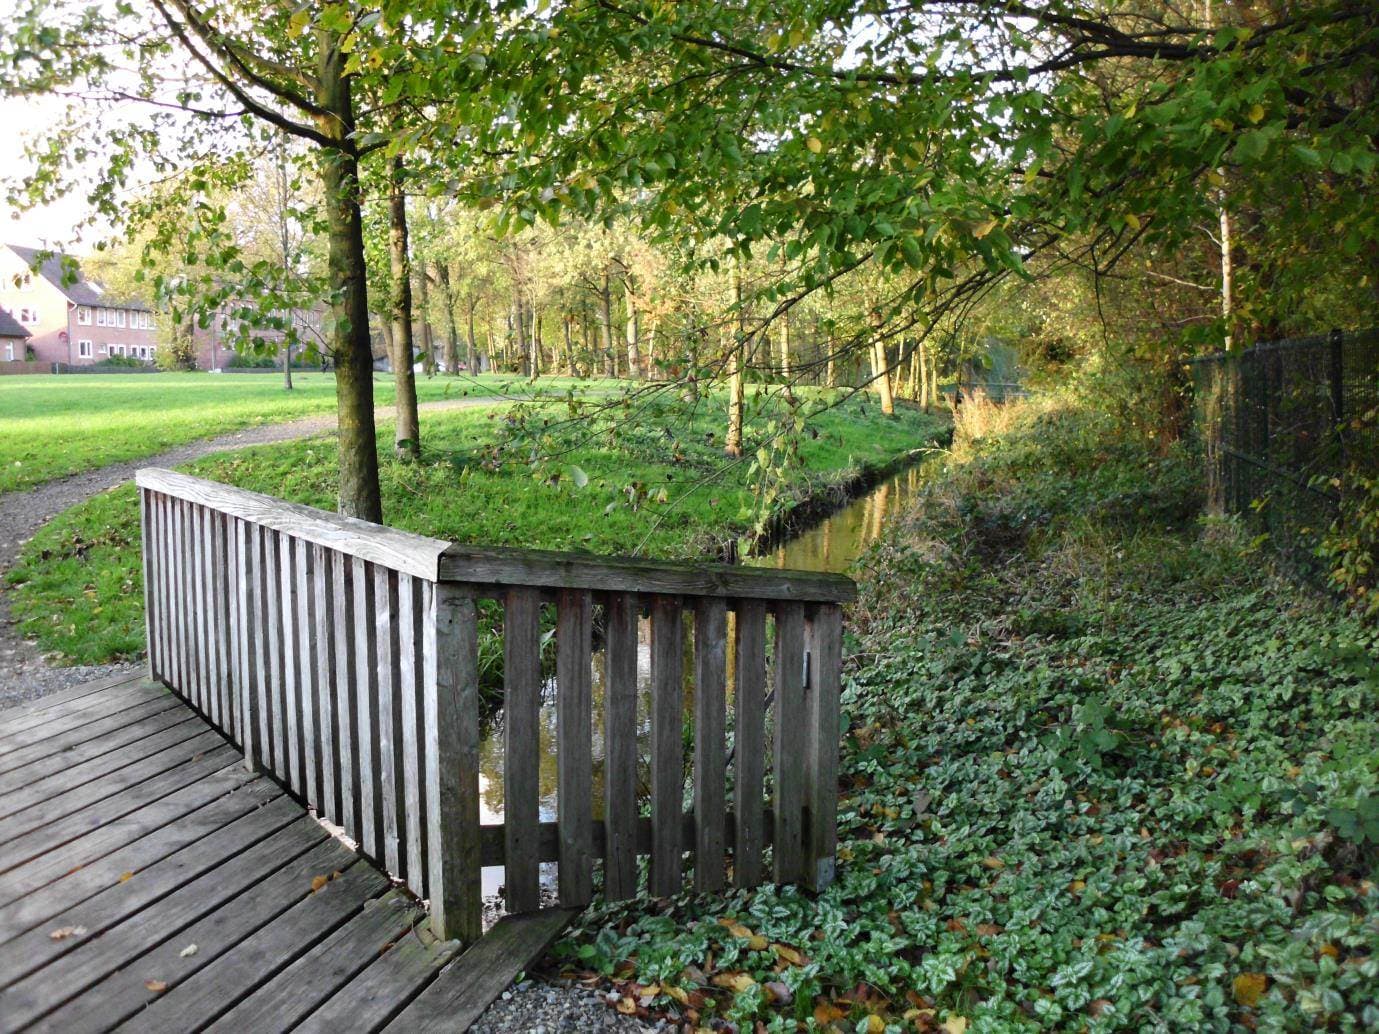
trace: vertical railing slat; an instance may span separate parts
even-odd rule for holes
[[[428,608],[422,598],[422,581],[409,575],[399,574],[397,578],[398,679],[397,694],[400,707],[401,782],[399,792],[404,801],[404,855],[408,886],[420,897],[425,897],[426,866],[424,860],[425,832],[424,772],[423,767],[424,743],[419,723],[423,710],[420,679],[424,671],[424,660],[419,653],[424,633],[423,620]]]
[[[214,704],[207,646],[207,625],[205,571],[205,533],[204,529],[205,507],[191,503],[188,515],[189,546],[188,553],[191,597],[190,602],[195,640],[193,653],[196,672],[197,704],[202,713],[214,724],[217,720]]]
[[[696,891],[703,893],[716,893],[724,887],[726,786],[725,719],[726,671],[726,606],[721,598],[701,598],[696,604],[694,630],[694,687],[695,731],[693,765],[694,814],[696,835],[694,869]]]
[[[355,615],[353,567],[342,553],[330,553],[331,570],[332,616],[334,658],[336,730],[340,796],[339,801],[339,823],[361,842],[363,834],[361,785],[358,770],[358,708],[355,690],[356,679],[357,637],[353,634]]]
[[[183,589],[183,519],[184,505],[181,500],[173,499],[170,503],[170,543],[171,605],[174,616],[173,683],[175,691],[185,699],[190,699],[189,670],[186,661],[187,627],[187,602]]]
[[[312,625],[314,636],[317,713],[316,733],[318,776],[321,798],[320,811],[327,819],[338,824],[342,823],[339,805],[339,762],[335,747],[336,718],[335,705],[337,688],[335,640],[341,635],[332,611],[333,593],[331,557],[323,546],[314,543],[311,548]]]
[[[306,798],[320,814],[324,813],[320,779],[320,758],[318,732],[319,716],[318,702],[320,681],[316,660],[321,635],[319,622],[313,621],[314,597],[311,570],[313,562],[313,547],[303,539],[295,542],[293,571],[296,612],[298,693],[301,711],[300,726],[302,746],[302,787]]]
[[[406,878],[406,865],[399,841],[406,824],[401,815],[404,808],[401,766],[402,737],[399,684],[398,631],[399,620],[397,575],[385,567],[374,565],[373,574],[377,675],[377,739],[379,762],[377,776],[383,833],[383,854],[381,858],[388,870]]]
[[[470,944],[482,934],[480,842],[475,833],[479,823],[479,693],[477,663],[477,619],[474,599],[442,583],[433,595],[433,612],[428,616],[423,684],[425,728],[428,734],[425,752],[428,843],[428,882],[433,930],[442,938],[456,938]]]
[[[637,597],[626,593],[611,593],[606,606],[604,701],[605,724],[604,803],[605,842],[604,883],[605,896],[611,901],[634,897],[637,892],[636,838],[637,802]]]
[[[684,707],[683,670],[683,608],[679,597],[658,596],[653,600],[651,626],[651,748],[652,848],[649,891],[656,896],[670,896],[680,892],[682,880],[682,860],[681,827],[683,810],[684,756],[682,731]]]
[[[790,602],[778,604],[775,623],[774,750],[773,780],[774,792],[774,831],[772,848],[775,881],[781,883],[799,882],[803,877],[803,824],[805,755],[807,744],[804,681],[804,617],[802,604]]]
[[[584,907],[592,898],[592,603],[589,591],[567,590],[560,592],[557,617],[557,740],[559,863],[558,876],[560,902],[563,907]]]
[[[302,788],[301,716],[298,642],[303,632],[297,625],[297,598],[294,570],[297,541],[291,536],[279,533],[276,537],[278,550],[278,580],[279,602],[278,619],[281,635],[281,701],[283,713],[284,771],[287,784],[300,795]]]
[[[837,833],[837,780],[840,739],[840,704],[842,656],[841,607],[831,604],[818,606],[810,625],[810,662],[807,692],[811,741],[808,751],[808,796],[810,812],[806,880],[811,889],[819,892],[832,882],[834,876]]]
[[[351,557],[354,608],[350,628],[354,637],[355,664],[354,697],[356,732],[354,742],[357,763],[360,822],[356,838],[365,852],[376,861],[383,861],[383,850],[381,788],[379,778],[377,633],[373,618],[376,604],[369,564],[357,557]]]
[[[241,524],[241,546],[244,553],[247,588],[243,621],[245,632],[246,683],[243,697],[245,701],[246,759],[252,768],[267,770],[270,766],[270,749],[267,733],[266,698],[267,646],[262,617],[264,613],[262,598],[264,589],[263,562],[263,529],[258,525],[245,522]]]
[[[264,552],[265,564],[264,587],[266,608],[263,627],[268,650],[268,690],[269,708],[268,719],[272,751],[272,769],[283,782],[290,782],[287,753],[287,738],[285,733],[284,638],[284,601],[282,595],[282,537],[277,531],[267,530],[264,537]]]
[[[156,655],[157,646],[154,631],[157,620],[157,602],[152,546],[156,533],[152,517],[149,493],[141,488],[139,495],[141,535],[143,544],[142,555],[142,574],[145,626],[145,639],[147,651],[148,674],[151,679],[159,676],[159,670]]]
[[[735,841],[733,856],[734,884],[739,887],[751,887],[761,882],[762,866],[765,659],[765,605],[756,599],[739,601],[736,617],[734,763]]]
[[[535,910],[540,906],[538,825],[539,819],[540,600],[539,591],[523,588],[509,588],[505,597],[504,636],[504,775],[505,885],[508,910],[519,913]]]

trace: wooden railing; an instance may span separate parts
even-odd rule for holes
[[[753,886],[766,878],[765,849],[771,847],[771,879],[819,888],[831,881],[835,846],[841,606],[855,591],[846,577],[716,565],[690,565],[453,545],[168,471],[139,471],[148,652],[151,674],[172,688],[244,751],[247,763],[270,773],[431,904],[433,926],[444,936],[472,940],[480,934],[481,866],[502,864],[508,909],[521,912],[540,907],[540,863],[556,861],[561,904],[581,907],[592,898],[595,859],[601,859],[604,896],[614,900],[638,894],[638,855],[650,855],[648,892],[661,897],[684,890],[684,855],[693,853],[693,888],[709,893],[726,887],[728,857],[735,886]],[[479,600],[498,599],[503,611],[504,822],[481,826],[479,802]],[[556,637],[557,822],[540,823],[538,789],[542,608],[554,605]],[[642,818],[638,794],[638,631],[643,613],[650,619],[650,816]],[[603,821],[593,820],[593,650],[596,624],[604,647]],[[693,681],[692,801],[685,812],[684,700]],[[732,750],[728,749],[728,677],[732,670]]]

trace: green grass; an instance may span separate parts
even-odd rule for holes
[[[849,618],[837,882],[816,900],[791,888],[591,910],[556,949],[561,968],[672,1018],[668,1025],[765,1030],[1029,1032],[1379,1030],[1379,637],[1335,606],[1275,577],[1249,536],[1229,522],[1199,522],[1198,459],[1182,448],[1161,456],[1095,414],[1063,404],[998,417],[993,432],[966,446],[870,561],[885,577],[866,584]]]
[[[187,373],[0,377],[0,494],[25,489],[51,479],[114,463],[142,458],[192,441],[255,426],[335,411],[335,378],[330,374],[296,371],[293,392],[284,392],[280,375]],[[487,376],[417,378],[418,398],[424,401],[508,392],[528,394],[528,384],[518,377]],[[374,378],[378,405],[391,405],[395,393],[391,375],[381,374]],[[574,384],[597,387],[597,382],[576,382],[566,378],[542,378],[538,383],[543,391],[563,390]]]
[[[403,464],[381,455],[381,478],[387,524],[455,541],[676,558],[718,557],[729,539],[751,531],[763,518],[762,498],[775,513],[929,443],[944,430],[939,418],[907,410],[887,419],[868,401],[856,400],[809,418],[794,457],[769,441],[789,412],[774,402],[759,405],[748,429],[749,459],[728,463],[721,450],[722,399],[705,397],[696,407],[663,395],[634,403],[608,403],[572,422],[566,406],[496,407],[423,413],[424,464]],[[94,663],[135,656],[143,649],[136,496],[126,485],[63,513],[29,541],[11,574],[13,615],[42,648],[71,663]],[[334,442],[329,437],[235,451],[185,466],[190,473],[319,507],[333,508],[336,488]]]

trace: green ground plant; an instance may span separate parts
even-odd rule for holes
[[[727,1019],[739,1030],[823,1029],[876,1032],[1364,1030],[1379,1027],[1379,668],[1376,635],[1326,601],[1279,579],[1232,523],[1200,522],[1199,463],[1183,446],[1168,448],[1077,404],[1057,400],[1004,411],[961,414],[956,452],[923,501],[868,558],[872,577],[852,611],[846,657],[838,880],[816,900],[789,887],[715,899],[677,898],[658,909],[606,907],[590,912],[556,950],[567,975],[603,981],[620,992],[623,1011],[667,1013],[702,1028]]]
[[[193,441],[255,426],[335,412],[336,398],[333,374],[295,373],[293,392],[284,392],[280,379],[268,374],[163,373],[152,375],[9,376],[0,379],[0,493],[27,489],[45,481],[114,463],[142,458]],[[524,379],[511,376],[418,378],[417,391],[421,402],[489,394],[527,396],[533,390]],[[541,378],[539,390],[562,393],[574,385],[597,388],[598,382],[579,382],[566,378]],[[391,405],[394,388],[391,375],[378,375],[375,380],[376,401],[379,406]]]
[[[721,446],[722,398],[707,394],[690,403],[666,391],[649,397],[513,409],[501,406],[422,413],[428,451],[421,465],[380,459],[386,520],[397,527],[454,541],[672,558],[719,557],[737,540],[804,500],[832,493],[867,471],[886,467],[946,433],[946,420],[908,408],[888,418],[865,396],[805,417],[843,396],[807,391],[799,408],[782,404],[779,394],[762,393],[747,429],[752,458],[728,463]],[[43,649],[70,663],[97,663],[139,655],[143,639],[136,494],[129,484],[63,513],[30,540],[10,575],[13,615]],[[221,454],[184,467],[190,473],[327,509],[334,507],[336,467],[331,439],[318,438]],[[804,430],[788,439],[780,431],[797,420]]]

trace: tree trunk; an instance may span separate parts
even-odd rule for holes
[[[354,120],[349,78],[344,74],[344,58],[338,34],[323,30],[319,34],[319,66],[317,102],[326,113],[316,119],[320,131],[332,140],[334,147],[321,149],[321,170],[327,215],[329,281],[332,287],[333,326],[331,348],[335,364],[338,417],[338,497],[340,513],[380,524],[383,517],[379,484],[365,257],[359,201],[358,156],[353,144]]]
[[[445,333],[444,360],[448,372],[453,374],[458,372],[458,335],[456,327],[454,297],[450,272],[447,264],[443,261],[436,263],[436,276],[441,295],[441,302],[445,317],[444,329]]]
[[[542,371],[542,317],[540,313],[535,311],[534,304],[532,308],[534,313],[531,340],[531,351],[530,376],[533,381],[539,377]]]
[[[832,388],[836,386],[836,340],[834,330],[830,327],[827,337],[826,344],[827,351],[825,381],[827,387]]]
[[[926,413],[930,412],[931,402],[931,387],[929,375],[928,352],[925,342],[921,340],[918,347],[917,354],[920,378],[920,403]]]
[[[572,314],[567,313],[563,316],[562,323],[565,362],[568,377],[574,378],[578,376],[572,340],[571,327],[574,318]]]
[[[652,319],[647,338],[646,365],[646,376],[650,379],[660,379],[656,371],[656,344],[658,335],[659,317]]]
[[[725,453],[735,457],[742,456],[744,408],[745,396],[742,367],[746,340],[746,324],[739,267],[735,262],[733,272],[733,285],[737,327],[729,356],[729,405],[727,433],[725,439]]]
[[[468,371],[471,375],[480,372],[478,368],[477,345],[475,326],[475,311],[477,307],[477,297],[472,294],[468,297],[467,306],[466,345],[467,350],[466,363]]]
[[[894,401],[884,341],[878,336],[872,346],[874,383],[880,400],[883,414],[890,415],[894,413]]]
[[[421,454],[419,419],[414,370],[413,310],[404,171],[402,159],[394,156],[391,165],[389,208],[389,245],[393,292],[390,307],[392,330],[392,362],[396,387],[394,453],[398,459],[417,460]]]
[[[624,294],[626,310],[626,323],[625,330],[629,378],[640,379],[642,375],[640,348],[640,332],[639,315],[634,302],[629,278],[624,278]]]
[[[609,272],[605,266],[598,298],[599,343],[603,356],[602,366],[605,377],[613,377],[616,373],[612,336],[611,295]]]
[[[420,334],[420,345],[424,371],[428,377],[434,376],[437,366],[434,348],[434,338],[429,319],[430,311],[429,285],[427,264],[423,259],[415,265],[417,287],[419,294],[419,310],[417,323]]]
[[[527,348],[526,322],[524,317],[523,306],[520,293],[514,295],[511,309],[510,320],[514,335],[513,350],[520,363],[520,371],[524,376],[529,373],[528,365],[529,359]]]
[[[785,381],[790,382],[792,365],[791,356],[791,335],[789,317],[788,313],[782,315],[779,340],[780,348],[780,371]]]

